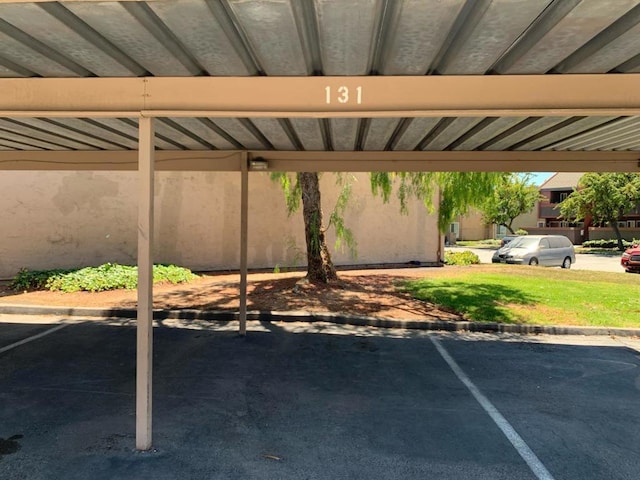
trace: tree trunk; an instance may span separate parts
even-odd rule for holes
[[[319,178],[317,173],[301,172],[299,178],[302,193],[303,213],[305,228],[305,235],[307,251],[307,261],[308,269],[306,278],[312,282],[328,283],[337,279],[337,274],[327,247],[322,215],[320,190],[319,185]]]
[[[515,235],[515,233],[512,227],[512,223],[511,221],[508,225],[506,223],[500,224],[504,226],[505,226],[512,235]]]
[[[609,223],[613,230],[616,236],[619,251],[624,251],[625,249],[623,243],[623,239],[620,231],[618,226],[617,219],[615,220],[609,220]]]

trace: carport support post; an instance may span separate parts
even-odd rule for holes
[[[139,120],[139,144],[138,159],[139,181],[138,226],[138,294],[137,319],[137,351],[136,396],[136,449],[145,451],[151,449],[152,439],[152,393],[153,299],[153,260],[152,256],[154,207],[154,119],[142,117]]]
[[[247,306],[247,286],[248,254],[248,155],[244,151],[241,157],[241,213],[240,244],[240,295],[239,318],[239,335],[246,336]]]

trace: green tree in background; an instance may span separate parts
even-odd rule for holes
[[[590,218],[595,224],[609,224],[615,233],[619,250],[624,250],[623,241],[618,225],[618,220],[640,203],[640,173],[587,173],[581,177],[578,183],[578,188],[559,205],[561,214],[564,218],[579,221]]]
[[[501,181],[497,183],[492,193],[486,197],[479,207],[486,224],[496,224],[506,227],[511,234],[515,233],[512,227],[513,222],[518,216],[531,211],[538,200],[544,198],[540,194],[537,186],[531,182],[531,176],[527,174],[511,173],[503,177]]]

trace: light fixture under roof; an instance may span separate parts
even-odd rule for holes
[[[269,165],[267,160],[261,157],[257,157],[249,160],[249,169],[253,171],[264,171],[268,170]]]

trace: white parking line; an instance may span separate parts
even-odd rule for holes
[[[4,347],[0,348],[0,354],[22,345],[38,339],[55,332],[64,328],[70,324],[60,324],[60,325],[40,333],[24,339]]]
[[[530,468],[536,477],[540,480],[554,480],[554,478],[530,448],[515,430],[490,401],[480,391],[464,372],[457,363],[451,356],[439,340],[432,336],[429,336],[432,342],[445,361],[457,377],[466,387],[503,433]]]

